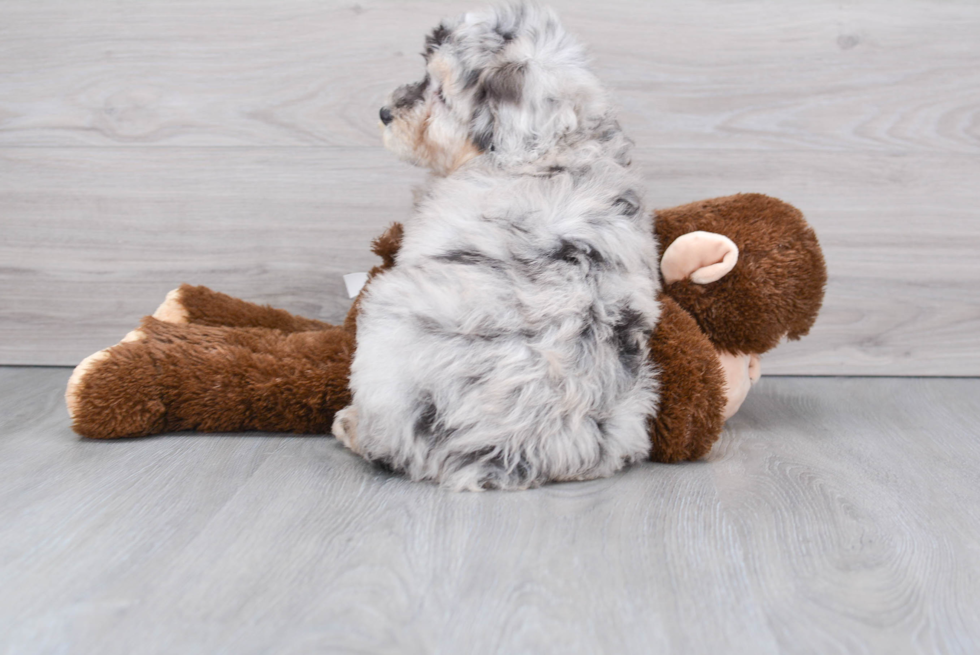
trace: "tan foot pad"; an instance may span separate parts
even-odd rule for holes
[[[164,301],[156,310],[152,316],[158,320],[174,324],[184,324],[188,323],[189,315],[181,300],[182,288],[177,288],[168,293]]]
[[[84,378],[101,362],[109,358],[113,346],[95,353],[82,360],[75,368],[68,382],[65,394],[65,398],[69,415],[73,420],[76,415],[79,403],[78,393]],[[126,343],[143,339],[147,335],[138,329],[129,332],[119,343]]]

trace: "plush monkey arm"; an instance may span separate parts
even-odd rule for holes
[[[727,402],[724,373],[714,347],[691,316],[669,297],[661,294],[661,316],[649,342],[650,356],[659,374],[659,403],[656,411],[650,418],[651,459],[660,462],[671,462],[698,459],[707,453],[719,436],[725,420],[724,411]]]
[[[360,307],[360,302],[365,290],[373,278],[395,265],[397,254],[400,249],[404,233],[404,227],[397,222],[390,225],[383,234],[373,240],[371,248],[372,252],[382,258],[382,264],[372,268],[368,275],[368,281],[361,290],[349,310],[343,326],[352,333],[356,333],[356,322]]]

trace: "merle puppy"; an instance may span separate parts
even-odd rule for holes
[[[647,420],[657,407],[656,376],[648,361],[647,341],[658,318],[656,256],[650,214],[644,209],[630,158],[631,141],[624,137],[580,44],[567,34],[552,11],[530,5],[514,5],[446,20],[426,39],[424,79],[396,90],[380,112],[386,146],[402,158],[435,173],[407,226],[395,267],[372,280],[362,301],[351,379],[353,402],[335,420],[333,433],[355,452],[418,480],[434,480],[454,490],[523,489],[549,481],[590,479],[609,475],[649,452]]]

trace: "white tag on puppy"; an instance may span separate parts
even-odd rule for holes
[[[355,298],[366,283],[368,276],[368,272],[355,272],[343,276],[345,286],[350,298]]]

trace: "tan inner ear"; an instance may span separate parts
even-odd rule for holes
[[[718,280],[731,271],[737,262],[739,253],[737,245],[729,238],[720,234],[703,231],[695,231],[683,235],[674,240],[664,253],[661,260],[661,270],[664,280],[668,284],[687,278],[698,284],[706,284]]]

